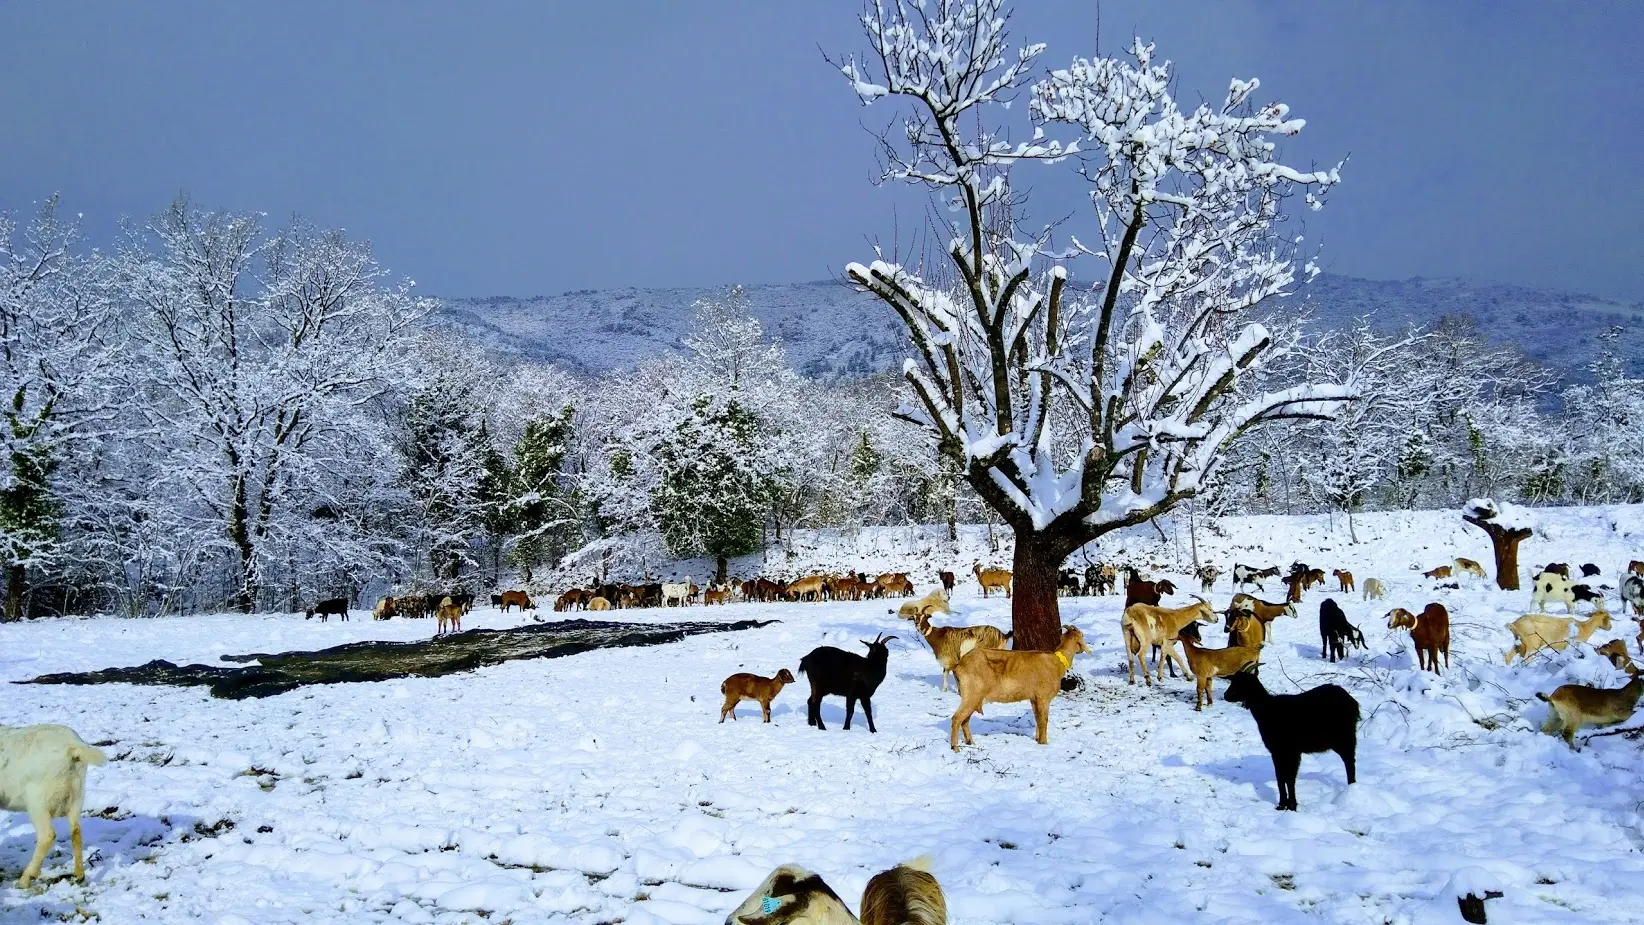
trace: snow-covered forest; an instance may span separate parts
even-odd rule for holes
[[[798,376],[732,291],[698,306],[692,332],[676,351],[596,378],[504,359],[421,324],[432,306],[342,233],[209,210],[182,200],[139,226],[111,253],[86,248],[61,206],[0,220],[0,322],[7,401],[0,521],[7,567],[7,616],[97,612],[290,611],[316,598],[408,587],[492,587],[506,578],[541,585],[658,573],[671,558],[731,558],[783,542],[794,528],[981,522],[992,516],[923,430],[893,413],[910,397],[898,379],[821,383]],[[1556,374],[1486,345],[1464,318],[1443,319],[1421,330],[1314,331],[1290,322],[1306,305],[1279,302],[1271,322],[1287,346],[1264,374],[1265,386],[1353,380],[1361,396],[1333,420],[1276,422],[1239,443],[1190,506],[1207,514],[1338,512],[1451,507],[1478,495],[1536,505],[1644,501],[1644,381],[1627,377],[1615,355],[1620,332],[1593,344],[1594,384],[1556,389]]]

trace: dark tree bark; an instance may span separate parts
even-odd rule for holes
[[[14,564],[7,567],[7,591],[4,612],[0,616],[0,622],[10,622],[20,620],[23,614],[23,602],[27,587],[27,575],[25,565]]]
[[[1061,626],[1057,588],[1058,574],[1064,556],[1059,545],[1041,534],[1017,530],[1013,565],[1012,610],[1013,647],[1019,650],[1053,650],[1060,644]]]
[[[1527,528],[1505,528],[1482,515],[1463,514],[1464,521],[1480,528],[1490,537],[1493,547],[1496,570],[1497,587],[1503,590],[1519,590],[1518,548],[1521,542],[1532,535],[1533,531]]]
[[[715,584],[723,586],[726,582],[728,577],[728,558],[722,555],[716,558],[716,571]]]

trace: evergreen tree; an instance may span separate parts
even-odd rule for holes
[[[763,537],[764,513],[769,500],[770,480],[761,465],[759,420],[734,397],[718,405],[710,395],[694,400],[690,414],[662,439],[654,451],[662,475],[653,500],[657,521],[670,553],[677,556],[707,555],[716,559],[716,583],[727,580],[728,559],[758,550]]]

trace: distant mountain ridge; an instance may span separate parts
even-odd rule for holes
[[[1493,344],[1517,344],[1530,356],[1572,382],[1586,381],[1596,335],[1619,323],[1632,331],[1622,342],[1633,373],[1644,367],[1644,302],[1625,303],[1592,296],[1460,279],[1422,278],[1383,281],[1323,274],[1290,300],[1323,328],[1339,328],[1366,314],[1382,328],[1429,322],[1446,315],[1469,315]],[[648,356],[678,348],[691,323],[693,302],[723,296],[731,287],[580,290],[549,296],[446,299],[434,321],[504,354],[551,362],[585,374],[632,366]],[[872,297],[836,280],[806,283],[744,286],[750,310],[785,348],[794,367],[805,376],[826,380],[855,378],[897,370],[907,352],[906,338],[892,312]]]

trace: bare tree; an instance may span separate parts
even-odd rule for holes
[[[1016,532],[1013,620],[1017,646],[1049,650],[1060,638],[1055,575],[1066,556],[1108,531],[1148,521],[1198,493],[1230,444],[1255,425],[1278,419],[1325,416],[1353,393],[1350,385],[1304,385],[1258,394],[1249,388],[1250,372],[1284,351],[1265,326],[1245,319],[1259,304],[1292,288],[1298,269],[1276,231],[1286,195],[1301,189],[1311,207],[1338,178],[1337,171],[1301,172],[1277,163],[1271,136],[1293,135],[1303,127],[1281,104],[1251,105],[1258,82],[1233,80],[1223,106],[1181,110],[1170,94],[1170,66],[1153,62],[1153,46],[1135,43],[1127,59],[1079,60],[1027,87],[1041,44],[1010,48],[1003,0],[871,1],[861,18],[872,54],[838,65],[865,105],[892,98],[906,104],[900,129],[881,137],[886,179],[922,184],[957,214],[947,251],[960,285],[944,287],[886,259],[847,266],[848,276],[896,310],[915,348],[903,371],[917,401],[901,413],[935,432],[939,451],[958,463],[973,490]],[[1052,162],[1077,157],[1090,191],[1099,237],[1074,249],[1102,264],[1089,303],[1070,301],[1066,266],[1046,267],[1050,230],[1023,235],[1015,218],[1026,203],[1010,182],[1011,169],[1025,161]],[[1025,91],[1036,123],[1031,140],[1013,144],[994,122]],[[1046,137],[1044,128],[1075,125],[1083,137],[1070,145]]]

